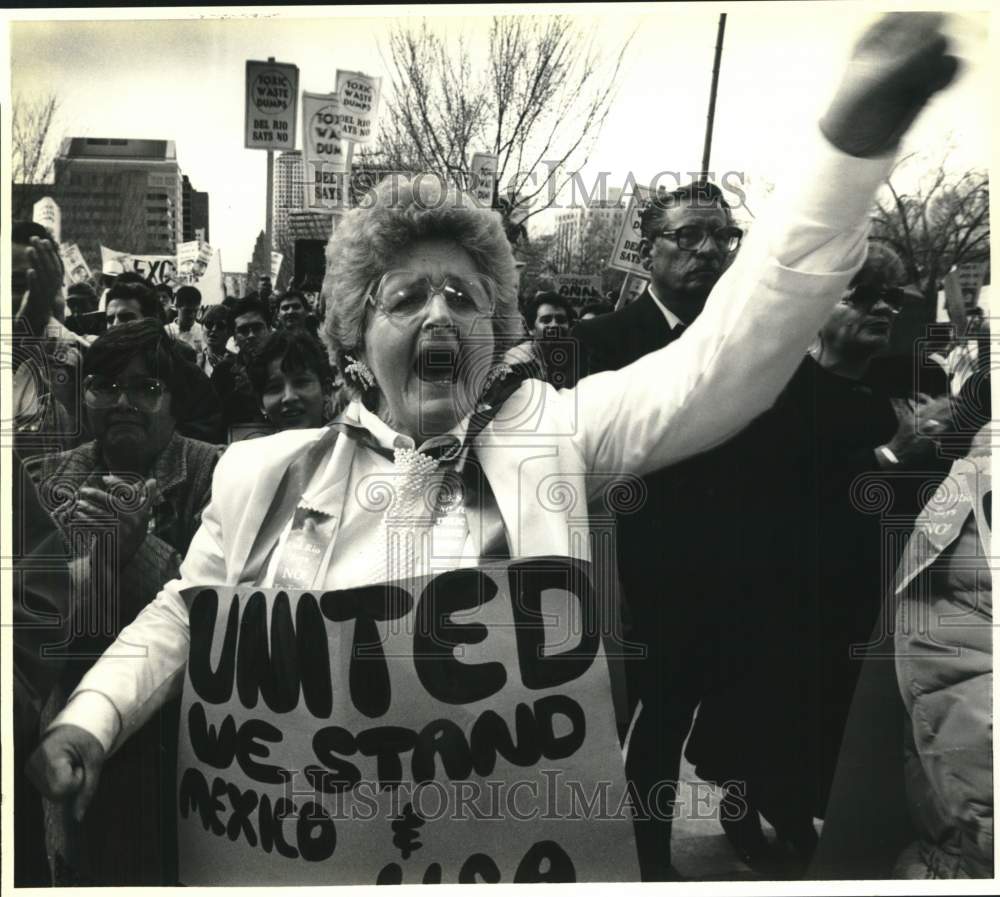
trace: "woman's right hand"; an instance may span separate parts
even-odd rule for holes
[[[77,822],[81,821],[96,790],[105,758],[104,749],[96,737],[80,727],[68,724],[58,726],[47,733],[28,761],[27,770],[28,777],[43,795],[51,800],[63,803],[73,800],[73,814]]]

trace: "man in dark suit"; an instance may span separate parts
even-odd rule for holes
[[[707,681],[722,660],[712,655],[720,640],[713,633],[719,611],[718,596],[728,585],[720,570],[726,554],[721,528],[732,518],[719,507],[727,492],[709,453],[647,478],[648,498],[642,510],[619,517],[617,535],[619,573],[631,629],[630,641],[641,644],[645,657],[626,660],[631,709],[639,698],[643,704],[632,730],[626,764],[629,780],[643,806],[636,819],[636,835],[643,880],[677,877],[670,864],[670,833],[682,747]],[[742,235],[720,190],[710,183],[696,183],[657,197],[642,215],[640,257],[651,281],[638,299],[613,314],[580,323],[573,331],[587,373],[618,369],[677,339],[701,312],[714,285],[735,256]]]

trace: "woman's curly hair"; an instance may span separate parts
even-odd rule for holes
[[[478,207],[469,195],[445,184],[434,175],[420,174],[412,177],[400,175],[387,177],[364,197],[358,208],[345,213],[328,243],[323,295],[327,310],[323,334],[341,371],[349,364],[345,356],[355,356],[363,346],[369,291],[407,247],[422,239],[450,239],[467,251],[480,272],[489,276],[497,284],[496,303],[492,324],[497,358],[524,336],[517,305],[517,274],[513,254],[497,212]]]

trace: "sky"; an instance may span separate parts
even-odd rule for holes
[[[196,189],[210,193],[210,242],[221,250],[224,270],[244,270],[265,217],[266,152],[243,149],[245,60],[270,58],[299,65],[301,91],[332,92],[337,68],[387,77],[386,45],[390,28],[403,17],[430,16],[431,26],[454,41],[462,33],[476,57],[484,59],[490,17],[496,5],[475,8],[446,6],[250,9],[242,7],[191,10],[7,11],[10,21],[10,91],[27,97],[55,93],[62,107],[56,127],[59,135],[167,139],[175,141],[179,164]],[[640,184],[659,171],[693,171],[700,163],[718,14],[727,11],[711,170],[737,172],[751,185],[774,183],[805,152],[824,100],[831,94],[853,41],[873,16],[874,4],[715,4],[503,6],[505,14],[567,13],[603,56],[605,78],[622,45],[633,35],[617,78],[615,102],[581,177],[588,186],[605,170],[609,185],[622,185],[628,173]],[[933,156],[951,144],[951,168],[988,167],[990,156],[988,18],[985,13],[959,12],[947,24],[964,67],[960,82],[934,100],[903,146]],[[532,234],[554,227],[552,211],[533,217]]]

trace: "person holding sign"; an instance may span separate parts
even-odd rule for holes
[[[334,427],[286,432],[231,446],[216,469],[210,504],[179,572],[109,650],[113,656],[126,644],[146,646],[145,656],[130,663],[108,656],[95,663],[32,757],[31,775],[46,795],[71,802],[82,818],[106,760],[183,682],[194,632],[183,592],[208,586],[343,590],[476,566],[486,559],[558,556],[582,563],[590,560],[589,540],[578,535],[588,501],[622,477],[647,474],[725,441],[768,408],[793,373],[816,332],[865,260],[869,203],[888,171],[899,139],[932,93],[949,82],[956,66],[937,31],[941,17],[899,13],[884,18],[863,37],[821,126],[805,177],[792,187],[781,218],[758,222],[744,252],[719,281],[699,318],[681,340],[622,369],[593,376],[562,392],[534,380],[519,381],[497,360],[520,335],[514,257],[497,216],[425,177],[376,189],[369,207],[346,213],[328,250],[326,334],[354,399]],[[466,684],[473,670],[507,674],[502,664],[472,666],[448,652],[457,669],[438,687]],[[497,839],[495,827],[467,825],[470,854],[483,839]],[[645,858],[641,875],[652,880],[670,873],[655,858]]]

